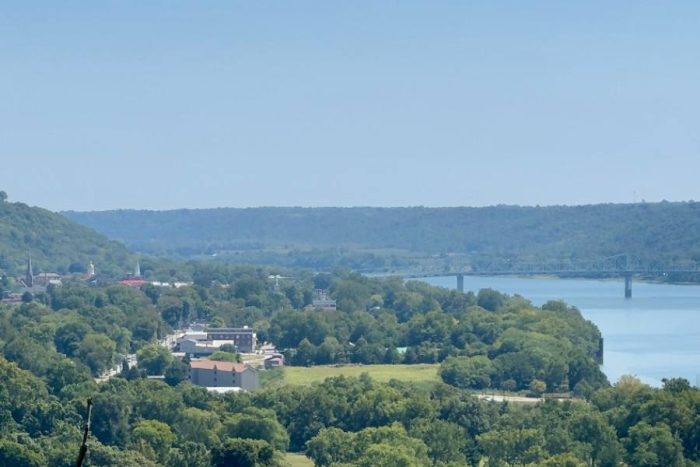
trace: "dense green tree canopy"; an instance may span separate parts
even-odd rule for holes
[[[71,466],[80,444],[86,399],[92,396],[93,410],[87,465],[132,466],[283,465],[283,451],[305,452],[318,466],[425,465],[448,467],[466,465],[544,465],[548,466],[693,465],[700,463],[700,391],[681,379],[669,379],[656,390],[628,376],[610,386],[594,360],[600,334],[576,309],[555,301],[537,309],[522,298],[487,292],[497,305],[492,311],[478,306],[478,294],[465,294],[393,278],[371,279],[341,271],[321,278],[339,304],[338,311],[319,312],[303,309],[319,280],[309,273],[288,274],[289,295],[273,287],[264,268],[221,267],[210,282],[179,289],[136,289],[112,285],[65,284],[26,304],[0,305],[0,464]],[[187,364],[158,345],[157,340],[171,329],[167,318],[174,308],[180,311],[179,320],[217,321],[226,326],[250,325],[259,330],[259,337],[285,348],[293,364],[441,361],[442,383],[424,385],[395,381],[380,383],[364,375],[357,378],[337,377],[307,386],[292,386],[276,383],[250,393],[212,394],[187,382]],[[525,404],[482,402],[470,391],[492,389],[519,391],[569,391],[579,396],[571,400]],[[127,353],[137,353],[140,367],[165,376],[165,381],[145,379],[146,370],[132,369],[106,377],[102,371],[123,360]],[[244,289],[234,287],[238,279],[244,280]],[[396,347],[408,347],[403,355]]]

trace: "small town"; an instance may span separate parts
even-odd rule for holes
[[[210,327],[206,322],[191,323],[188,327],[174,331],[160,339],[158,343],[174,357],[188,362],[188,380],[193,384],[218,393],[257,390],[260,386],[258,371],[284,367],[284,356],[271,343],[259,343],[254,329],[247,324],[237,328]],[[98,279],[95,265],[90,261],[84,274],[73,274],[65,277],[53,272],[34,273],[32,259],[28,256],[25,274],[14,279],[19,288],[18,292],[4,292],[0,302],[13,305],[33,301],[34,295],[45,293],[49,287],[60,287],[66,279],[88,286],[104,285],[109,282],[104,278]],[[116,284],[139,289],[146,285],[162,288],[178,289],[193,286],[192,282],[178,281],[169,282],[149,281],[142,277],[140,265],[137,261],[133,271],[120,279],[111,281]],[[138,367],[137,354],[115,355],[116,364],[95,377],[95,381],[102,382],[121,373]],[[304,308],[308,311],[336,311],[336,301],[330,298],[327,291],[316,289],[314,301]],[[274,281],[273,290],[279,294],[279,276],[270,276]],[[165,375],[149,375],[148,379],[163,379]],[[241,361],[226,361],[233,358]]]
[[[700,56],[700,1],[328,1],[2,1],[0,8],[0,467],[700,467]]]

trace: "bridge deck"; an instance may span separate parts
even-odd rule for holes
[[[499,276],[503,275],[522,276],[547,275],[589,275],[596,274],[620,276],[621,277],[628,275],[657,275],[680,274],[693,274],[700,273],[700,269],[651,270],[649,269],[636,269],[622,270],[618,269],[600,270],[564,269],[544,269],[542,270],[489,270],[449,272],[442,272],[438,271],[419,273],[388,273],[386,274],[400,276],[406,278],[420,278],[440,276],[446,277],[469,276]]]

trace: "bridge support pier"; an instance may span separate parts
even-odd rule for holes
[[[464,275],[462,274],[458,274],[457,277],[457,290],[460,292],[464,292]]]
[[[625,277],[625,287],[624,291],[626,299],[630,299],[632,296],[632,275],[630,274],[626,274]]]

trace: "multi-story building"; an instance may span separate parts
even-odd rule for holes
[[[316,296],[310,305],[307,305],[306,309],[310,311],[316,310],[323,311],[336,311],[336,300],[332,299],[329,295],[327,291],[323,290],[316,290],[315,292]]]
[[[239,363],[216,361],[203,359],[190,361],[189,379],[192,384],[204,387],[233,388],[240,388],[248,391],[257,389],[259,385],[257,370],[245,364]]]
[[[191,338],[182,338],[177,341],[177,349],[181,352],[193,356],[211,355],[220,349],[222,343],[203,340],[199,340]]]
[[[246,326],[242,328],[211,328],[207,329],[207,341],[232,341],[235,346],[237,347],[239,352],[246,353],[254,353],[256,349],[256,335],[252,329]]]

